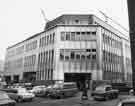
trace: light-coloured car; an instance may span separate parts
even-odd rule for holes
[[[18,102],[27,101],[25,100],[29,101],[28,100],[31,101],[32,101],[35,96],[34,94],[29,92],[29,91],[24,88],[18,88],[16,89],[1,89],[1,91],[5,91],[11,99],[16,100],[14,101]]]
[[[31,91],[30,89],[29,92],[34,93],[36,97],[37,96],[46,96],[46,86],[44,85],[40,85],[42,86],[34,86]]]
[[[99,100],[103,99],[106,100],[110,99],[117,98],[119,94],[119,90],[113,89],[112,90],[112,86],[110,85],[101,85],[97,87],[96,88],[92,93],[91,91],[91,97],[92,95],[95,100]]]
[[[135,97],[134,96],[130,96],[130,97],[125,98],[121,100],[120,101],[117,106],[135,106]]]
[[[15,106],[16,104],[16,102],[14,100],[10,99],[6,92],[2,91],[0,91],[0,106]]]
[[[17,89],[18,92],[17,92],[20,97],[21,97],[21,101],[25,100],[29,100],[32,101],[35,96],[35,95],[24,88]]]

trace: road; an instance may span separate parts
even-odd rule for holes
[[[90,100],[83,100],[83,101],[79,98],[81,97],[75,96],[77,97],[73,97],[61,99],[43,98],[36,97],[32,102],[27,102],[19,103],[18,102],[16,106],[116,106],[120,100],[120,98],[126,97],[122,95],[121,97],[120,95],[118,99],[116,99],[105,101],[97,101],[93,100],[90,96],[89,99]]]

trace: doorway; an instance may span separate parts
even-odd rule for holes
[[[90,87],[91,73],[64,73],[64,82],[76,82],[78,89],[83,90],[81,89],[87,86],[87,88],[91,88]]]

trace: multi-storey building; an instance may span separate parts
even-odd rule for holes
[[[93,15],[63,15],[51,21],[47,22],[46,26],[43,32],[37,34],[25,40],[7,48],[6,58],[5,63],[5,76],[7,80],[44,80],[67,81],[81,81],[86,79],[93,80],[99,80],[97,81],[105,80],[115,82],[131,81],[132,79],[131,74],[132,76],[131,62],[130,47],[130,43],[129,36],[123,34],[118,30],[103,21],[97,17]]]

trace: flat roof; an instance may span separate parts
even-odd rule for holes
[[[80,18],[84,20],[91,21],[89,19],[91,18],[89,17],[94,17],[98,19],[102,22],[111,27],[115,30],[119,32],[120,33],[125,36],[126,35],[124,34],[117,29],[113,27],[109,24],[104,22],[103,20],[92,14],[64,14],[62,15],[57,17],[51,21],[47,22],[46,25],[45,30],[32,36],[31,36],[24,40],[13,45],[8,47],[7,49],[9,49],[16,46],[17,45],[18,45],[26,41],[36,37],[41,34],[57,26],[101,26],[101,27],[106,28],[104,29],[111,31],[102,25],[98,25],[90,24],[88,22],[88,25],[84,24],[84,25],[83,24],[77,25],[72,24],[74,25],[70,24],[72,25],[65,24],[63,22],[63,20],[74,17],[75,18],[80,19]],[[120,36],[121,38],[126,39],[124,37]],[[129,40],[129,37],[127,36],[125,37],[128,37]]]
[[[13,45],[8,47],[7,49],[9,49],[13,47],[22,43],[26,41],[36,37],[41,34],[45,32],[43,31],[41,32],[29,37],[26,39]]]

